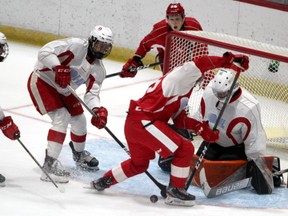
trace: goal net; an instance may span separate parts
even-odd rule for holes
[[[220,56],[227,51],[235,53],[240,53],[248,55],[250,60],[249,69],[240,75],[239,80],[240,85],[248,90],[258,99],[261,108],[262,122],[266,132],[268,140],[267,145],[273,147],[288,149],[288,49],[264,43],[220,33],[207,32],[203,31],[190,31],[174,32],[167,34],[166,42],[164,66],[164,73],[169,71],[185,62],[203,55],[215,55]],[[190,113],[193,113],[198,107],[194,105],[199,103],[204,88],[195,88],[189,103]],[[213,71],[208,71],[204,76],[213,76]]]

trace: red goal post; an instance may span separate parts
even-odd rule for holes
[[[242,53],[248,55],[250,59],[249,69],[240,75],[239,82],[243,87],[247,89],[259,100],[262,114],[262,120],[268,139],[268,145],[275,147],[288,149],[288,49],[285,48],[230,35],[219,33],[200,31],[185,31],[179,32],[173,31],[167,35],[166,40],[165,55],[163,69],[165,73],[182,64],[185,62],[203,55],[207,55],[207,50],[210,55],[217,55],[221,56],[225,51],[231,51],[234,53]],[[194,103],[198,104],[203,89],[195,89],[192,95],[194,95],[190,100],[190,110],[192,114],[197,108]]]

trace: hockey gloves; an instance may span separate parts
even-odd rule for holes
[[[143,66],[143,64],[140,57],[138,56],[134,56],[134,57],[129,59],[123,67],[121,72],[119,76],[122,78],[126,78],[129,77],[131,78],[136,76],[137,72],[137,67],[142,66]]]
[[[241,54],[237,54],[235,55],[231,52],[225,52],[223,55],[223,67],[227,67],[232,69],[236,71],[237,72],[242,72],[246,71],[249,67],[249,57],[245,55]]]
[[[243,72],[247,70],[248,70],[249,66],[249,57],[245,55],[240,54],[236,54],[238,55],[235,55],[234,62],[237,64],[235,65],[239,64],[241,68],[241,71],[239,72]]]
[[[203,138],[205,142],[213,143],[217,142],[219,138],[219,131],[217,130],[212,130],[209,126],[208,121],[202,122],[200,122],[194,119],[190,118],[189,129],[191,129],[193,130]]]
[[[100,129],[104,128],[107,122],[107,119],[108,113],[107,109],[103,107],[98,107],[100,108],[94,108],[93,111],[95,113],[95,117],[94,115],[91,120],[91,124],[98,128],[99,129]]]
[[[71,70],[69,66],[58,65],[54,67],[55,75],[55,81],[61,88],[65,88],[70,84],[71,78],[71,73],[70,75]]]
[[[20,132],[16,124],[15,125],[11,117],[12,116],[7,116],[1,121],[0,122],[0,128],[5,136],[10,139],[13,140],[20,137]]]

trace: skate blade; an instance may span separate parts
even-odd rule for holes
[[[67,177],[65,177],[61,176],[63,177],[56,176],[52,174],[50,174],[51,179],[56,183],[64,184],[69,182],[69,178]],[[40,176],[40,180],[44,181],[45,182],[51,182],[51,180],[43,173],[41,177]]]
[[[165,200],[165,204],[169,205],[180,206],[184,206],[191,207],[195,205],[195,203],[196,205],[195,200],[182,200],[177,198],[171,197],[168,196]]]

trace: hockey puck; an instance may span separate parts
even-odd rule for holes
[[[152,203],[156,203],[158,201],[158,197],[156,195],[152,195],[150,196],[150,200]]]

